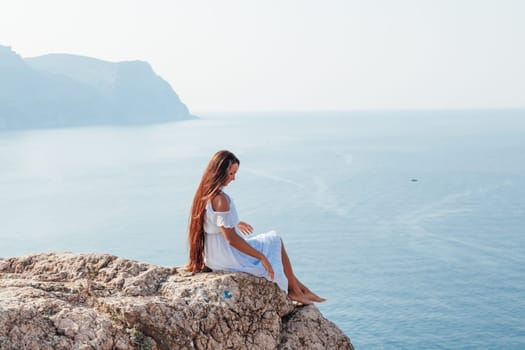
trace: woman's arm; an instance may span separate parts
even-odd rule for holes
[[[239,236],[233,228],[219,227],[223,235],[228,243],[233,247],[240,251],[257,259],[261,261],[271,280],[275,279],[274,278],[274,272],[272,267],[265,255],[248,244],[243,238]],[[219,212],[226,212],[230,210],[229,200],[222,194],[218,194],[215,198],[212,199],[212,207],[214,211]],[[249,228],[244,226],[244,231],[250,231],[252,228],[248,224]]]
[[[227,242],[233,247],[240,251],[257,259],[261,261],[271,280],[273,281],[274,277],[274,273],[273,269],[271,265],[264,254],[259,251],[251,246],[241,237],[237,234],[233,228],[220,227],[220,229]]]

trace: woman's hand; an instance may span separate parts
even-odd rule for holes
[[[266,257],[266,256],[263,255],[263,256],[260,260],[263,265],[263,266],[268,274],[269,277],[272,282],[274,279],[274,273],[272,265],[270,263]]]
[[[237,226],[237,227],[241,233],[245,234],[243,235],[248,235],[252,233],[253,231],[253,227],[247,223],[242,221],[240,221]]]

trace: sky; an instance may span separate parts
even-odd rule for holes
[[[69,53],[89,56],[110,61],[141,60],[149,62],[157,74],[167,80],[193,113],[206,112],[357,110],[368,109],[436,109],[495,108],[525,108],[525,1],[519,0],[279,0],[46,0],[0,0],[0,45],[10,46],[24,58],[50,53]]]

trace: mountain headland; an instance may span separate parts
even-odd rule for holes
[[[132,125],[165,122],[195,118],[178,96],[169,83],[156,74],[147,62],[139,61],[110,62],[90,57],[67,54],[50,54],[29,58],[23,58],[7,46],[0,45],[0,129],[52,128],[57,127],[101,125]]]

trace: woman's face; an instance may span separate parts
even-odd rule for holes
[[[235,163],[233,163],[228,169],[227,178],[224,184],[224,186],[226,186],[235,179],[235,177],[239,167],[239,164]]]

